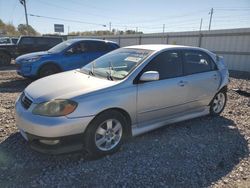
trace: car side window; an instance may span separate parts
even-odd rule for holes
[[[105,52],[110,51],[106,43],[105,42],[93,41],[87,41],[86,44],[88,53],[89,52]]]
[[[145,68],[143,72],[150,71],[155,71],[159,72],[160,80],[169,78],[173,78],[177,77],[182,76],[182,62],[181,53],[178,51],[165,51],[167,52],[163,52],[155,57],[154,59],[149,62],[149,63]]]
[[[189,50],[183,52],[183,62],[184,60],[183,66],[183,70],[185,75],[190,75],[190,74],[206,72],[210,71],[215,70],[215,65],[206,53],[196,50]]]
[[[46,38],[37,38],[37,44],[40,45],[47,45],[48,43],[48,39]]]
[[[49,38],[49,46],[53,47],[54,46],[62,42],[62,39],[60,38]]]
[[[22,38],[20,42],[20,44],[25,45],[33,45],[35,43],[34,38]]]
[[[67,50],[67,53],[70,54],[80,54],[85,52],[86,51],[87,51],[86,47],[87,48],[85,44],[81,42],[81,43],[74,44],[71,48]]]

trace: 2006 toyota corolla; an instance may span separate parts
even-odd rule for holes
[[[118,150],[125,138],[131,135],[137,135],[160,127],[167,124],[201,116],[208,114],[217,115],[223,111],[227,99],[226,95],[228,80],[228,72],[222,58],[204,49],[192,47],[169,45],[143,45],[121,48],[99,58],[80,69],[54,75],[35,81],[27,87],[16,102],[16,121],[19,129],[24,138],[30,142],[32,147],[41,152],[59,153],[84,148],[93,156],[108,154]]]

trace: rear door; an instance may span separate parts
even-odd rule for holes
[[[187,83],[186,86],[188,89],[187,102],[189,102],[190,108],[200,108],[205,106],[208,105],[211,100],[215,94],[219,86],[221,79],[220,75],[215,64],[210,56],[206,53],[202,51],[198,50],[183,50],[183,65],[184,79]]]
[[[139,75],[139,76],[147,71],[155,71],[159,72],[160,78],[158,81],[144,82],[138,84],[137,105],[137,116],[138,124],[141,125],[145,124],[147,122],[156,121],[162,119],[166,119],[174,115],[177,115],[182,112],[186,110],[185,105],[187,93],[187,89],[183,83],[182,72],[182,60],[180,51],[169,51],[163,52],[155,57],[144,69]]]

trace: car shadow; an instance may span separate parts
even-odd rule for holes
[[[19,78],[14,80],[9,80],[0,82],[0,93],[10,93],[21,92],[33,81],[30,79],[22,79],[24,78],[20,79]]]
[[[59,155],[54,156],[52,155],[41,154],[31,150],[19,133],[15,133],[11,135],[0,144],[0,170],[2,169],[4,177],[12,178],[14,182],[8,182],[7,178],[2,185],[13,186],[15,182],[23,183],[36,182],[41,180],[46,183],[48,177],[53,177],[53,182],[63,182],[64,186],[76,185],[109,187],[116,184],[116,187],[125,186],[132,187],[130,186],[177,187],[206,187],[220,179],[232,171],[235,166],[245,157],[249,154],[248,148],[248,144],[244,137],[239,131],[232,120],[222,117],[213,117],[207,116],[166,126],[159,129],[131,139],[125,144],[120,151],[115,154],[92,161],[85,158],[85,154],[80,152],[71,154]],[[68,178],[67,174],[72,174]],[[67,181],[62,180],[67,177]],[[115,178],[106,178],[108,177],[117,177]]]
[[[230,77],[232,77],[238,79],[250,80],[250,73],[245,71],[236,71],[230,70],[229,73]]]

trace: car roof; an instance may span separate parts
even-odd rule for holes
[[[26,35],[22,35],[19,37],[26,38],[63,38],[60,36],[30,36]]]
[[[112,43],[117,44],[116,42],[112,41],[105,40],[99,39],[84,38],[75,38],[73,39],[69,39],[66,41],[72,41],[76,42],[81,41],[96,41],[108,43]]]
[[[149,45],[145,44],[147,45],[137,45],[124,47],[124,48],[128,48],[143,49],[147,50],[160,51],[166,49],[171,49],[169,48],[174,49],[199,49],[201,50],[202,48],[195,47],[189,46],[175,45],[171,45],[165,44],[167,45],[161,44],[147,44]]]

